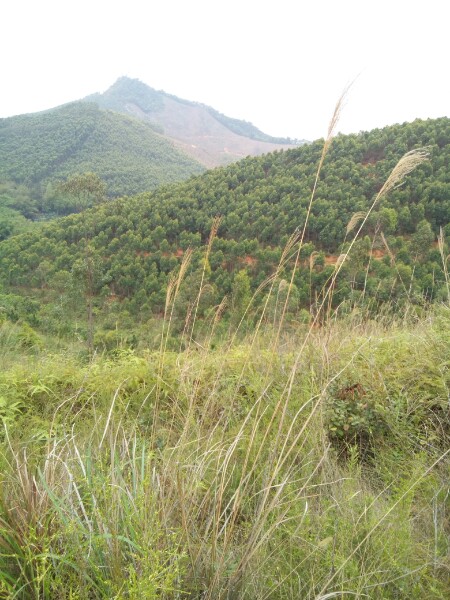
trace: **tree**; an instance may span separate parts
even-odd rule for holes
[[[397,227],[398,220],[398,216],[396,210],[392,208],[383,207],[379,212],[379,221],[382,231],[386,234],[393,234]]]
[[[430,249],[430,247],[435,238],[433,231],[430,224],[427,220],[423,219],[417,224],[416,231],[412,238],[412,248],[415,253],[417,257],[423,258],[427,253]]]
[[[73,209],[68,212],[80,212],[85,209],[100,203],[106,199],[106,184],[99,176],[91,172],[81,174],[77,174],[70,177],[65,181],[60,183],[56,186],[56,193],[63,194],[66,198],[64,203]]]
[[[232,287],[232,302],[233,320],[236,325],[239,322],[248,306],[251,300],[251,293],[250,280],[246,270],[241,270],[235,275]]]

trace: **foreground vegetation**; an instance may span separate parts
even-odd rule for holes
[[[48,338],[43,349],[17,326],[5,321],[0,330],[3,370],[0,375],[2,432],[0,518],[0,586],[2,597],[23,599],[100,598],[320,599],[339,597],[390,599],[444,599],[450,588],[450,545],[448,476],[450,465],[449,371],[450,311],[441,305],[422,318],[369,321],[356,314],[314,330],[304,326],[282,339],[274,352],[275,331],[267,327],[252,336],[212,349],[207,338],[179,353],[165,350],[167,338],[163,333],[160,351],[136,353],[125,348],[89,359],[81,349],[57,349]]]

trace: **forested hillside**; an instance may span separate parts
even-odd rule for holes
[[[297,149],[244,160],[228,167],[212,171],[183,183],[127,199],[122,199],[48,225],[39,232],[14,237],[0,245],[2,285],[7,289],[34,295],[44,303],[55,296],[61,299],[78,276],[78,286],[84,289],[82,274],[88,262],[92,276],[90,295],[96,296],[97,308],[104,307],[104,313],[119,314],[123,311],[142,321],[164,311],[168,276],[180,263],[189,247],[194,250],[186,285],[180,293],[180,304],[187,306],[195,300],[201,278],[208,282],[202,294],[203,310],[219,304],[224,296],[228,297],[228,314],[239,311],[254,291],[275,271],[289,237],[304,224],[323,143],[318,141]],[[407,178],[403,185],[391,191],[371,212],[334,284],[333,303],[334,307],[360,302],[376,306],[391,301],[398,307],[407,300],[420,304],[448,296],[445,258],[449,252],[444,238],[450,238],[450,120],[444,118],[394,126],[358,135],[337,136],[325,161],[312,206],[300,259],[303,266],[296,272],[290,294],[289,312],[294,320],[319,302],[354,231],[347,231],[347,226],[357,212],[361,220],[392,169],[403,154],[413,148],[428,146],[429,159]],[[204,251],[215,216],[221,216],[220,226],[209,253],[205,272]],[[285,294],[283,280],[289,276],[293,258],[277,274],[281,295]],[[441,233],[441,248],[435,241]],[[256,308],[264,293],[253,303]]]
[[[154,131],[151,125],[110,111],[100,110],[95,104],[73,103],[50,111],[8,118],[0,120],[0,180],[26,186],[33,205],[27,212],[47,213],[47,199],[52,192],[48,185],[77,173],[93,171],[106,182],[108,196],[113,197],[155,189],[159,185],[184,179],[203,170],[201,165],[175,148],[172,143]]]

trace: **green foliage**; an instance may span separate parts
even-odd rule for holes
[[[37,333],[31,326],[26,323],[22,323],[19,330],[17,334],[17,338],[18,346],[25,348],[34,348],[41,347],[43,344],[41,337]]]
[[[52,205],[52,196],[46,190],[48,184],[60,181],[77,173],[94,172],[106,183],[110,196],[114,197],[153,189],[162,184],[181,180],[195,173],[200,173],[203,169],[198,163],[175,149],[172,143],[155,133],[150,125],[116,113],[101,110],[93,104],[83,103],[72,103],[47,112],[19,116],[0,120],[0,180],[9,180],[26,187],[34,203],[34,215],[28,204],[16,197],[11,206],[26,216],[36,216],[36,203],[45,215],[56,208]]]
[[[71,176],[65,181],[58,184],[56,188],[57,193],[69,197],[69,202],[72,201],[73,209],[69,212],[80,212],[80,211],[98,204],[106,199],[106,185],[95,173],[86,173],[82,174],[76,174]]]
[[[246,270],[241,270],[235,275],[232,287],[232,299],[233,313],[237,322],[242,318],[251,300],[251,282]]]
[[[375,399],[369,395],[361,383],[340,382],[334,385],[330,391],[327,401],[326,414],[330,439],[339,447],[347,447],[353,445],[357,445],[360,454],[367,452],[386,427],[382,409]]]
[[[0,293],[0,323],[7,319],[13,322],[16,322],[20,320],[27,321],[33,325],[38,324],[38,319],[39,303],[33,299],[13,294],[4,294]]]
[[[30,191],[26,186],[15,183],[12,181],[0,181],[0,207],[4,209],[8,208],[15,211],[28,219],[31,219],[36,217],[38,213],[38,207],[36,201],[31,198]]]

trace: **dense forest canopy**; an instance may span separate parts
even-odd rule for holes
[[[162,313],[164,306],[168,276],[179,264],[188,247],[195,249],[182,299],[186,306],[196,295],[203,267],[204,250],[214,217],[220,215],[222,219],[208,258],[207,272],[208,286],[203,305],[215,306],[227,295],[231,311],[243,287],[249,295],[274,271],[287,241],[295,230],[303,227],[323,143],[319,141],[296,149],[244,160],[225,168],[216,169],[177,185],[163,186],[154,192],[118,200],[47,225],[37,233],[30,232],[4,241],[0,246],[2,284],[7,289],[28,293],[39,290],[44,297],[52,290],[59,295],[84,267],[87,249],[96,266],[93,289],[98,305],[133,315],[141,320]],[[306,232],[301,258],[302,264],[295,277],[290,307],[293,316],[317,303],[351,235],[345,229],[355,213],[366,211],[400,157],[413,148],[428,146],[430,158],[374,208],[339,276],[333,298],[335,307],[345,301],[372,300],[375,304],[391,301],[399,305],[406,299],[420,302],[443,298],[447,293],[444,262],[448,252],[444,239],[450,237],[450,119],[444,118],[393,126],[357,135],[340,135],[334,140],[322,170]],[[441,229],[443,246],[440,250],[436,241]],[[289,262],[280,277],[289,278]]]

